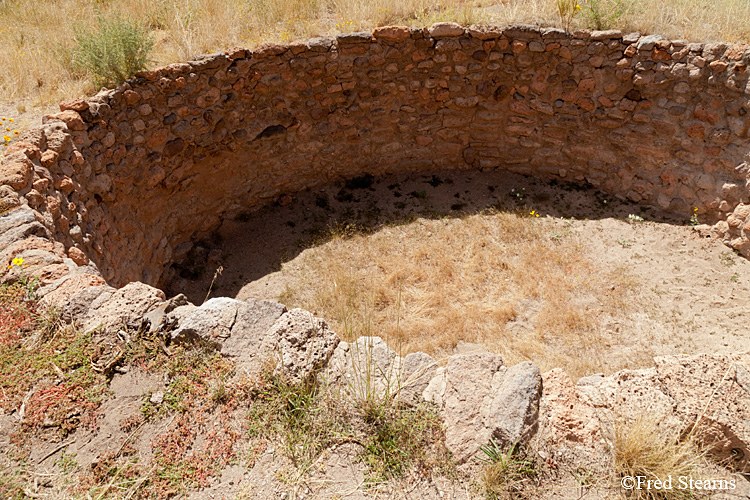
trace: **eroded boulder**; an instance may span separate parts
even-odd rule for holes
[[[105,330],[119,328],[125,325],[139,320],[149,311],[165,300],[164,292],[148,285],[138,282],[134,282],[111,292],[105,289],[92,301],[86,312],[84,321],[82,321],[84,330],[88,331],[96,328],[100,328]],[[85,290],[90,290],[97,287],[93,287]]]
[[[438,405],[446,430],[446,445],[459,463],[467,461],[492,439],[505,447],[528,439],[535,429],[542,388],[541,376],[538,368],[527,362],[507,368],[499,355],[487,352],[452,355],[444,369],[439,370],[424,392],[425,399]]]
[[[326,322],[301,309],[286,310],[284,305],[271,301],[255,300],[242,301],[224,297],[212,299],[196,309],[187,309],[177,328],[171,334],[172,341],[178,343],[199,339],[212,345],[224,355],[235,359],[238,374],[257,379],[267,367],[273,367],[277,374],[283,375],[291,383],[304,381],[313,375],[328,362],[339,341],[338,337],[328,326]]]

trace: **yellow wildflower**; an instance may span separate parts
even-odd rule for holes
[[[8,267],[8,269],[10,269],[14,266],[22,267],[25,261],[23,258],[18,257],[13,259],[11,263]]]

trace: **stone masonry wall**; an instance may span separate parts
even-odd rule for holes
[[[490,27],[440,23],[428,28],[382,27],[373,31],[209,55],[141,74],[121,86],[86,99],[61,104],[61,111],[8,147],[0,163],[0,269],[6,281],[25,274],[41,276],[43,284],[53,284],[70,275],[100,272],[113,287],[137,280],[156,285],[164,282],[169,263],[188,253],[192,240],[209,235],[223,220],[274,200],[279,196],[347,177],[438,169],[503,168],[513,172],[591,184],[614,195],[690,217],[694,209],[726,243],[750,257],[750,198],[747,184],[750,173],[748,46],[721,43],[705,44],[614,31],[573,33],[530,26]],[[15,257],[23,257],[27,266],[8,266]]]

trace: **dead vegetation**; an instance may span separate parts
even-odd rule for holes
[[[351,228],[335,229],[330,241],[305,253],[299,267],[287,271],[294,277],[281,299],[290,305],[310,309],[331,320],[333,328],[349,341],[371,333],[382,337],[405,352],[423,351],[439,357],[450,353],[459,341],[483,344],[502,354],[508,364],[530,359],[544,370],[563,366],[574,376],[600,371],[615,371],[633,359],[616,362],[601,354],[615,341],[606,330],[611,319],[627,317],[637,281],[625,268],[597,270],[579,236],[567,230],[567,222],[538,216],[537,211],[490,211],[458,218],[420,219],[410,224],[386,226],[372,234],[359,233]],[[642,360],[648,359],[648,352],[638,353]]]
[[[0,7],[0,114],[22,115],[17,127],[24,129],[37,119],[24,119],[23,114],[36,108],[48,109],[59,101],[95,92],[92,77],[72,63],[76,34],[97,25],[97,16],[108,18],[119,15],[146,27],[154,37],[155,45],[150,58],[152,67],[188,60],[196,55],[238,46],[252,47],[267,41],[284,43],[307,37],[370,29],[387,24],[428,25],[437,21],[454,21],[465,24],[478,23],[505,24],[523,22],[548,26],[568,25],[561,17],[557,0],[509,0],[498,2],[482,0],[381,0],[375,1],[349,0],[333,2],[329,0],[308,0],[251,2],[240,0],[155,0],[127,0],[115,2],[104,0],[67,0],[56,2],[41,2],[33,0],[2,0]],[[568,28],[615,28],[699,41],[748,41],[750,34],[746,21],[750,14],[750,4],[741,0],[717,0],[709,5],[695,1],[670,0],[664,2],[609,0],[581,0]]]

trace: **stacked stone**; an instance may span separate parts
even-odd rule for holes
[[[158,285],[168,278],[168,263],[185,257],[194,240],[209,235],[226,218],[269,202],[281,195],[352,176],[438,169],[500,168],[523,174],[589,183],[616,196],[691,217],[694,206],[730,246],[750,255],[747,145],[750,92],[747,69],[750,53],[746,45],[699,44],[615,31],[574,32],[523,25],[462,27],[453,23],[438,23],[429,28],[390,27],[283,45],[266,44],[253,51],[237,49],[142,73],[114,90],[105,90],[91,98],[61,104],[61,113],[44,118],[46,122],[10,147],[0,163],[0,203],[8,213],[2,217],[2,272],[15,256],[36,264],[10,273],[43,273],[50,285],[92,260],[108,282],[118,287],[134,279]]]

